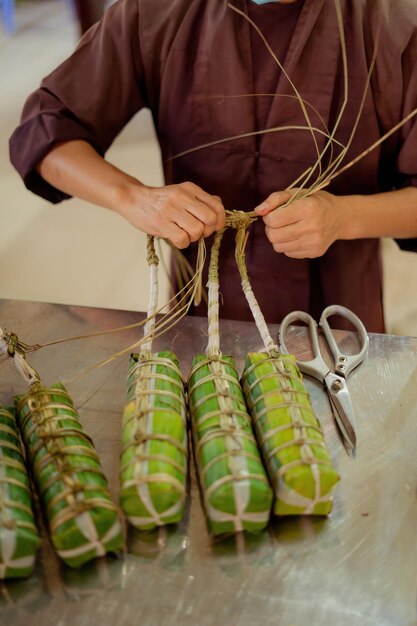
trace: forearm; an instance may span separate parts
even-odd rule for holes
[[[417,238],[417,189],[409,187],[401,190],[373,195],[357,195],[337,196],[322,190],[305,197],[292,200],[292,196],[297,194],[297,190],[276,192],[272,194],[254,210],[264,219],[266,234],[276,252],[283,253],[293,258],[314,258],[322,256],[336,240],[347,240],[390,237],[398,239],[410,239]]]
[[[71,141],[58,144],[48,153],[38,165],[37,171],[47,182],[63,192],[117,212],[122,213],[124,204],[132,188],[139,188],[143,186],[141,182],[118,169],[106,161],[94,150],[90,144],[84,141]]]
[[[363,238],[375,238],[390,237],[399,239],[417,237],[417,188],[409,187],[399,190],[366,196],[360,195],[341,196],[336,198],[340,210],[339,233],[337,238],[348,240]]]
[[[78,197],[100,206],[113,210],[126,219],[135,227],[145,233],[168,239],[179,248],[184,248],[202,236],[206,237],[225,226],[225,211],[220,199],[209,194],[195,184],[188,182],[161,187],[152,187],[145,185],[107,162],[86,141],[71,141],[56,145],[38,165],[37,171],[47,182],[67,194]]]

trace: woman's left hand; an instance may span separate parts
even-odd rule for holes
[[[319,191],[309,197],[293,200],[288,206],[284,206],[297,191],[297,189],[272,193],[266,200],[255,209],[258,215],[263,217],[266,234],[275,251],[293,258],[315,258],[323,255],[332,243],[338,239],[342,217],[342,208],[338,197],[324,191]]]

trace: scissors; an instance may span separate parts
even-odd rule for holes
[[[288,314],[283,320],[280,326],[279,333],[280,350],[284,353],[289,353],[285,343],[285,337],[289,324],[302,321],[308,325],[313,357],[310,361],[296,360],[298,367],[302,372],[315,378],[325,385],[335,419],[343,437],[346,449],[350,456],[354,456],[356,447],[355,418],[353,407],[346,381],[351,371],[363,361],[368,351],[369,343],[369,338],[362,322],[352,311],[340,305],[331,305],[324,309],[320,318],[319,325],[323,332],[334,361],[334,366],[332,371],[323,358],[319,343],[318,323],[307,313],[302,311],[295,311]],[[350,321],[358,332],[360,345],[359,350],[356,354],[348,355],[341,352],[328,322],[328,318],[336,313]]]

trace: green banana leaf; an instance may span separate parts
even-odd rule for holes
[[[258,531],[264,528],[268,522],[272,503],[272,492],[258,450],[236,370],[233,357],[229,356],[210,358],[204,355],[196,355],[193,360],[188,386],[188,397],[197,465],[208,521],[213,534],[233,533],[245,530]]]
[[[36,554],[40,540],[33,513],[30,481],[26,468],[21,448],[20,441],[13,409],[0,408],[0,579],[27,577],[33,572]]]
[[[122,448],[120,476],[121,486],[120,499],[121,507],[131,524],[137,528],[146,530],[167,524],[178,522],[182,518],[185,506],[188,453],[187,440],[186,407],[183,382],[177,358],[172,352],[164,351],[153,355],[132,355],[128,371],[127,399],[123,415]]]
[[[124,544],[122,528],[118,511],[111,499],[106,479],[102,471],[99,459],[92,441],[82,428],[78,414],[64,385],[58,383],[49,388],[37,383],[32,386],[28,393],[15,399],[18,422],[39,495],[48,519],[51,538],[58,555],[69,566],[78,567],[85,562],[107,553],[121,550]]]
[[[331,512],[333,491],[340,477],[332,466],[330,457],[325,445],[323,433],[318,420],[314,414],[309,397],[294,357],[290,355],[271,356],[266,353],[248,353],[242,378],[242,384],[247,403],[252,417],[258,442],[275,494],[274,513],[278,515],[296,515],[300,514],[327,515]]]

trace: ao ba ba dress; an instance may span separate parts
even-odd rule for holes
[[[131,117],[144,106],[151,110],[161,150],[166,184],[191,181],[222,198],[225,208],[250,211],[272,192],[284,189],[318,159],[309,130],[287,130],[232,140],[171,160],[176,154],[202,144],[253,131],[286,126],[307,126],[300,106],[287,79],[267,51],[259,35],[247,21],[228,7],[227,0],[120,0],[105,13],[104,18],[85,35],[73,55],[43,81],[41,87],[27,99],[21,122],[11,140],[11,158],[29,189],[55,203],[68,197],[42,180],[33,168],[55,143],[75,139],[87,140],[102,156]],[[348,143],[362,99],[374,47],[378,45],[377,59],[358,124],[345,163],[363,151],[417,106],[417,9],[414,0],[341,0],[348,62],[348,101],[334,138],[344,144]],[[369,331],[384,331],[380,243],[376,238],[335,242],[321,258],[296,260],[274,252],[265,235],[261,218],[251,228],[247,249],[248,269],[255,293],[268,322],[279,322],[288,311],[301,308],[317,316],[325,305],[337,303],[349,307],[363,320]],[[249,0],[234,0],[234,5],[251,17],[267,38],[307,105],[312,125],[322,131],[334,128],[345,99],[341,46],[334,0],[298,0],[292,5],[256,5]],[[408,124],[330,184],[327,190],[335,194],[371,194],[417,184],[417,126],[415,121]],[[227,235],[219,261],[222,298],[221,316],[236,319],[251,319],[234,262],[234,233]],[[417,251],[417,240],[401,240],[402,247]],[[325,146],[326,135],[315,132],[319,150]],[[195,245],[184,251],[191,262],[195,261]]]

